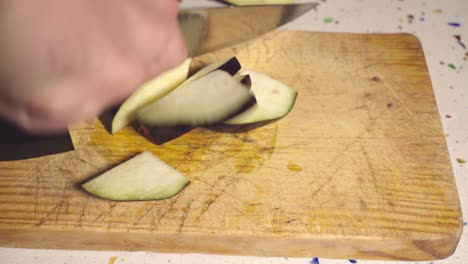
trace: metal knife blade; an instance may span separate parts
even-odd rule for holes
[[[304,3],[302,4],[269,5],[211,8],[207,8],[183,10],[179,12],[178,19],[181,30],[184,36],[189,53],[191,57],[199,55],[236,44],[260,36],[273,30],[295,19],[308,11],[317,7],[319,3]]]
[[[0,161],[6,161],[19,160],[66,152],[75,150],[70,134],[68,132],[59,135],[47,136],[39,136],[27,134],[23,132],[11,124],[4,121],[0,120]]]

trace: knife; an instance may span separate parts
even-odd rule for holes
[[[267,5],[228,7],[207,8],[180,10],[178,16],[179,25],[184,37],[188,51],[190,57],[201,55],[205,53],[226,47],[246,41],[262,35],[271,31],[297,18],[312,9],[317,7],[319,3],[303,3],[301,4]]]
[[[69,132],[64,133],[57,135],[41,136],[28,134],[22,131],[10,123],[2,120],[0,120],[0,161],[4,161],[19,160],[66,152],[74,150],[74,146]]]

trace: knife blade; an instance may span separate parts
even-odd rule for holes
[[[251,6],[227,7],[206,8],[180,10],[177,18],[187,46],[190,57],[199,55],[246,41],[262,35],[271,31],[293,20],[319,5],[318,3],[304,3],[300,4],[269,5]]]
[[[70,134],[68,132],[57,135],[42,136],[27,134],[11,124],[4,121],[0,120],[0,161],[8,161],[19,160],[66,152],[75,150]]]

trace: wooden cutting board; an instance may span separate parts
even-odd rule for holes
[[[244,255],[417,260],[440,259],[453,253],[463,228],[458,196],[439,115],[420,43],[414,36],[404,34],[388,35],[314,33],[282,31],[269,34],[261,38],[195,59],[193,68],[237,55],[244,67],[266,73],[298,90],[299,95],[293,111],[285,118],[245,132],[238,132],[223,128],[198,128],[166,144],[156,146],[130,126],[113,136],[105,130],[106,118],[78,125],[70,130],[77,151],[22,161],[0,163],[0,245],[10,247],[112,250],[148,250],[164,252],[201,252]],[[78,187],[80,183],[144,150],[150,150],[191,179],[191,184],[177,196],[168,200],[140,202],[112,202],[92,197]]]

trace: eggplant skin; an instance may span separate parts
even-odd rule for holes
[[[249,109],[255,105],[257,104],[256,98],[253,95],[247,102],[236,111],[232,113],[233,114],[227,116],[222,120],[218,121],[221,123],[230,119],[245,111]]]
[[[146,130],[145,137],[155,144],[160,145],[171,141],[176,139],[193,130],[196,127],[188,126],[183,126],[163,127],[159,127],[155,126],[157,127],[151,127],[147,129]]]
[[[237,58],[235,57],[231,57],[231,58],[218,68],[218,70],[221,70],[227,72],[232,76],[233,76],[241,69],[241,65]]]
[[[240,63],[236,57],[230,57],[230,58],[223,60],[219,62],[207,65],[202,68],[197,70],[195,73],[191,74],[189,78],[179,86],[182,86],[201,78],[217,70],[220,70],[228,73],[232,76],[233,76],[238,72],[239,72],[241,68],[241,64]]]

